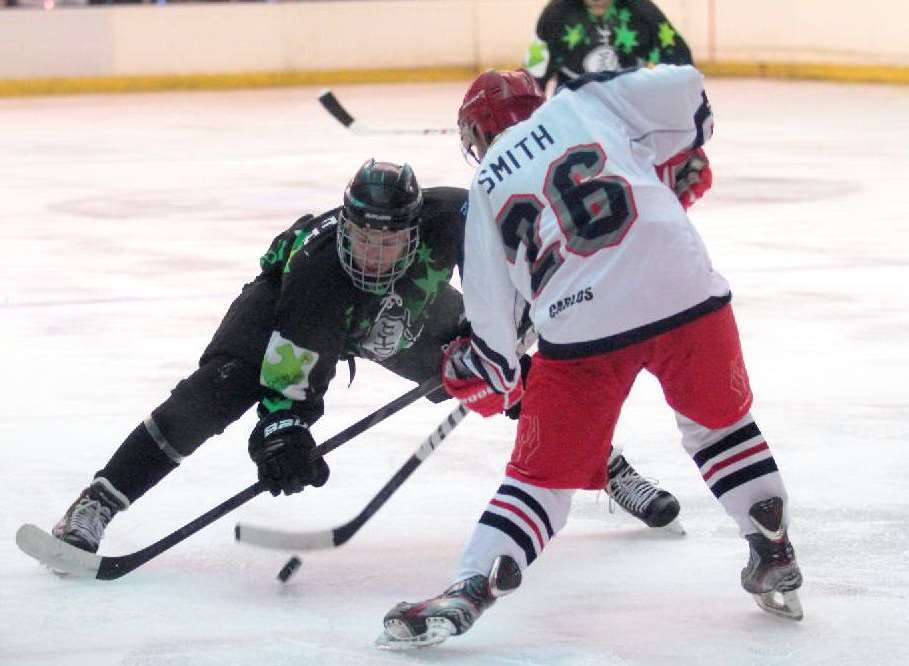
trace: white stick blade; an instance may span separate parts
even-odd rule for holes
[[[307,551],[335,548],[332,529],[309,532],[292,532],[238,523],[235,528],[235,536],[237,541],[264,548],[289,551]]]
[[[20,527],[16,535],[16,542],[20,550],[41,563],[57,571],[63,572],[74,576],[95,578],[101,563],[101,557],[95,554],[84,551],[54,537],[50,534],[32,524],[25,524]]]

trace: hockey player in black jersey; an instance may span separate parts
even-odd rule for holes
[[[249,453],[271,494],[302,492],[306,485],[323,486],[330,472],[323,459],[307,462],[308,452],[316,446],[308,428],[324,413],[323,397],[340,361],[361,358],[374,361],[403,377],[419,382],[439,373],[442,346],[456,336],[463,326],[461,294],[448,283],[460,259],[467,190],[448,187],[420,188],[410,167],[368,160],[347,185],[343,205],[315,217],[307,214],[276,238],[260,261],[261,273],[237,296],[201,357],[198,369],[177,384],[169,397],[138,424],[52,530],[55,536],[86,551],[96,552],[107,524],[176,468],[182,460],[257,404],[259,420],[249,439]],[[641,478],[621,455],[610,463],[625,468],[622,484],[606,489],[618,503],[649,524],[669,523],[679,511],[676,498]],[[449,397],[441,388],[427,397],[436,403]]]
[[[328,480],[329,469],[323,458],[307,463],[307,453],[316,446],[308,428],[323,414],[323,397],[340,361],[363,358],[378,362],[399,375],[420,382],[439,372],[441,346],[457,334],[461,315],[461,294],[448,284],[459,258],[466,192],[454,187],[420,188],[410,167],[367,160],[345,190],[343,206],[314,217],[307,214],[276,238],[260,261],[261,273],[235,299],[201,357],[198,369],[177,384],[168,398],[139,423],[53,529],[54,535],[84,550],[96,552],[109,520],[152,488],[201,445],[258,404],[259,421],[249,439],[249,452],[271,494],[300,492],[306,485],[321,486]],[[428,397],[437,402],[449,397],[440,389]]]
[[[657,6],[648,0],[550,0],[538,19],[535,36],[525,57],[524,66],[545,90],[546,82],[554,78],[559,86],[586,73],[617,70],[649,64],[693,64],[691,53],[684,40]]]

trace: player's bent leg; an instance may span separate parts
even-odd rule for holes
[[[54,535],[86,550],[96,551],[105,529],[115,514],[135,501],[172,471],[205,440],[218,433],[248,410],[261,396],[258,368],[273,325],[277,287],[260,277],[246,285],[231,305],[202,356],[198,369],[175,387],[170,396],[127,436],[104,467],[96,473],[94,482],[82,492],[54,529]]]
[[[177,384],[169,397],[150,414],[128,437],[97,476],[105,477],[133,502],[159,482],[204,442],[213,436],[222,433],[226,427],[245,413],[261,395],[256,370],[235,359],[216,357],[210,359],[191,375]]]
[[[705,483],[729,516],[736,522],[742,536],[755,531],[749,512],[754,503],[773,497],[780,497],[785,502],[787,498],[786,490],[775,460],[764,436],[749,412],[728,427],[710,428],[697,423],[681,414],[676,413],[677,424],[682,434],[682,444],[697,466]]]
[[[802,620],[803,612],[796,591],[802,584],[802,577],[788,533],[787,493],[775,461],[763,435],[749,414],[727,428],[709,429],[677,413],[678,424],[683,434],[683,444],[697,465],[707,485],[728,514],[735,520],[749,545],[749,559],[741,575],[742,588],[753,594],[758,606],[771,613],[794,620]]]
[[[440,595],[417,603],[402,602],[389,611],[384,620],[385,632],[376,642],[379,647],[395,649],[436,645],[451,636],[465,633],[495,600],[518,587],[524,570],[541,554],[545,546],[566,523],[574,490],[551,489],[535,486],[506,476],[478,522],[474,532],[464,551],[453,584]]]
[[[488,573],[497,557],[505,553],[513,558],[523,571],[539,557],[550,540],[565,526],[575,491],[571,489],[554,489],[541,487],[506,476],[482,514],[467,545],[462,553],[455,580],[460,580],[475,575]]]
[[[53,529],[55,536],[87,551],[96,552],[105,530],[115,514],[127,508],[172,471],[205,440],[221,432],[250,408],[259,396],[258,373],[238,361],[221,357],[210,359],[195,372],[177,385],[167,400],[158,407],[131,432],[102,469],[97,472],[91,485],[84,490]]]

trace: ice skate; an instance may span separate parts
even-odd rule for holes
[[[608,469],[608,481],[604,490],[614,502],[631,515],[653,528],[661,528],[668,532],[681,535],[686,532],[677,518],[680,510],[680,504],[673,494],[662,489],[640,475],[622,455],[618,455],[610,463]]]
[[[767,612],[793,620],[802,620],[803,610],[796,590],[802,585],[802,576],[796,560],[794,550],[789,540],[783,516],[783,502],[781,498],[775,497],[754,504],[749,511],[749,517],[759,532],[746,535],[750,549],[749,561],[741,573],[741,582],[745,590],[752,593],[758,606]]]
[[[521,572],[516,561],[508,556],[499,556],[494,563],[489,576],[476,575],[456,583],[436,597],[417,603],[401,602],[385,615],[384,622],[385,632],[375,641],[378,648],[391,650],[403,650],[438,645],[451,636],[465,633],[481,615],[496,599],[517,589],[521,581]]]
[[[126,509],[129,505],[128,499],[111,485],[109,481],[99,477],[94,480],[90,486],[83,491],[52,530],[53,536],[82,550],[92,553],[97,552],[106,527],[118,512]]]

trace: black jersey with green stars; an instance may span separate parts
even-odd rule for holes
[[[552,0],[543,10],[537,22],[536,35],[525,58],[524,66],[543,87],[555,75],[558,86],[585,73],[617,70],[649,64],[694,64],[686,43],[658,7],[648,0],[616,0],[602,17],[594,17],[587,9],[582,0]]]
[[[425,188],[420,227],[420,238],[415,260],[405,273],[384,294],[369,293],[355,287],[340,263],[336,247],[339,208],[315,217],[305,216],[276,238],[261,259],[262,275],[279,289],[274,328],[262,361],[260,383],[268,389],[270,397],[263,400],[260,410],[291,409],[309,423],[320,415],[323,396],[340,360],[359,357],[381,362],[414,344],[426,323],[427,310],[442,286],[448,283],[461,258],[467,191],[459,188]]]

